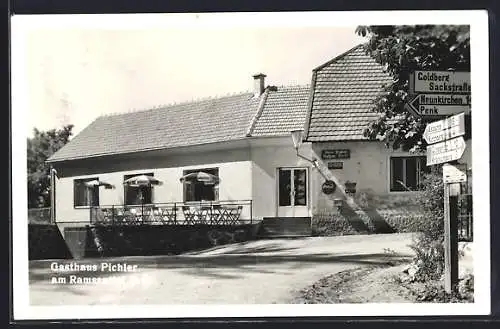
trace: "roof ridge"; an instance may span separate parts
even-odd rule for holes
[[[310,84],[293,84],[285,85],[281,84],[283,85],[277,85],[267,86],[270,87],[277,87],[278,89],[281,88],[294,88],[298,87],[302,88],[306,88],[310,87]]]
[[[238,96],[253,93],[247,89],[246,91],[235,92],[231,92],[224,94],[207,96],[203,97],[194,98],[187,100],[176,102],[176,101],[168,103],[157,104],[147,107],[139,108],[133,107],[126,110],[122,112],[116,112],[104,113],[98,117],[110,117],[128,114],[133,113],[140,113],[154,110],[170,108],[176,106],[199,103],[211,100],[218,100]]]

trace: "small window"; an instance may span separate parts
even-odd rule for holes
[[[426,167],[426,157],[416,156],[412,157],[391,157],[390,162],[390,170],[391,174],[390,179],[390,192],[403,191],[414,191],[421,190],[421,182],[424,173],[430,172],[430,167]]]
[[[184,184],[184,202],[203,201],[219,201],[219,190],[217,184],[207,184],[203,182],[193,181],[187,182],[187,180]],[[206,168],[208,169],[184,170],[184,176],[191,173],[202,172],[213,175],[217,177],[219,176],[219,172],[218,168]]]
[[[142,187],[124,185],[124,195],[125,205],[131,205],[152,204],[153,202],[153,190],[152,186],[140,186]],[[136,176],[143,175],[154,177],[154,173],[137,173],[139,174],[124,175],[124,181],[128,179]]]
[[[80,207],[99,206],[99,187],[95,186],[89,187],[84,183],[95,180],[98,180],[98,178],[89,178],[85,179],[74,179],[74,207]]]

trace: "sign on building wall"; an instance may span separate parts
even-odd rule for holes
[[[343,162],[328,162],[328,169],[343,169]]]
[[[349,159],[350,157],[350,150],[348,149],[328,149],[322,151],[322,159],[326,160],[339,159]]]
[[[336,189],[336,183],[331,180],[326,180],[322,185],[322,191],[323,193],[328,195],[334,193]]]

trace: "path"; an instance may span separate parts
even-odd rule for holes
[[[386,235],[366,235],[335,237],[312,237],[306,238],[261,240],[219,247],[211,250],[196,252],[180,256],[129,257],[75,261],[58,261],[58,264],[90,264],[100,267],[102,263],[137,265],[137,271],[128,273],[97,272],[79,272],[74,274],[79,277],[90,276],[104,278],[115,276],[126,280],[125,284],[119,281],[97,284],[51,284],[50,279],[55,276],[68,277],[71,273],[58,273],[50,270],[50,264],[56,261],[30,261],[30,296],[32,305],[81,305],[124,304],[256,304],[286,303],[292,294],[327,275],[361,266],[391,261],[401,257],[408,257],[412,253],[408,246],[411,241],[411,234],[388,234]]]

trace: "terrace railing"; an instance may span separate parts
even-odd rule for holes
[[[195,225],[199,224],[212,225],[239,225],[253,222],[252,217],[252,200],[232,200],[228,201],[211,201],[160,203],[139,205],[106,205],[90,208],[90,223],[96,225]]]

